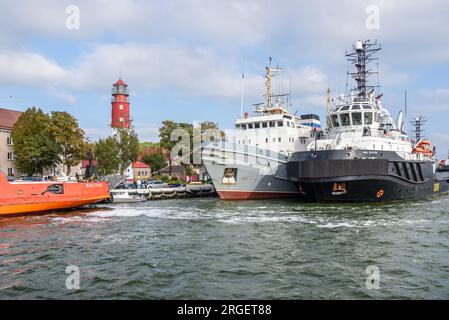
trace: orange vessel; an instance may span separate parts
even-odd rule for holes
[[[58,182],[54,181],[24,182],[19,181],[9,182],[0,170],[0,216],[11,215],[17,215],[39,213],[56,210],[75,208],[90,204],[93,204],[109,198],[109,190],[107,182]]]

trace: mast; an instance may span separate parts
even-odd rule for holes
[[[240,110],[241,112],[240,117],[243,118],[243,112],[244,96],[244,73],[242,73],[241,88],[241,99]]]
[[[267,68],[266,66],[266,75],[265,73],[266,82],[265,82],[267,90],[266,97],[266,103],[268,108],[272,108],[272,96],[273,98],[272,89],[272,80],[274,73],[283,71],[283,69],[276,67],[278,68],[272,68],[271,65],[272,59],[273,58],[269,57],[269,63]]]
[[[365,100],[367,98],[368,90],[380,87],[377,85],[368,85],[368,78],[373,74],[378,74],[378,71],[373,71],[368,67],[369,63],[375,60],[379,60],[373,55],[382,49],[381,48],[377,41],[371,43],[370,40],[366,40],[363,42],[359,40],[354,44],[352,53],[347,53],[346,56],[351,63],[355,66],[357,72],[349,72],[355,81],[357,85],[357,87],[352,89],[357,91],[357,98],[361,100]]]
[[[329,87],[326,92],[326,112],[329,113],[330,109],[330,103],[331,95],[331,91]]]
[[[424,130],[422,127],[427,121],[425,117],[423,116],[417,116],[412,122],[411,120],[411,124],[414,128],[413,132],[415,133],[415,143],[418,143],[422,138],[422,133]]]

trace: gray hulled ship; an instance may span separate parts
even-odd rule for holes
[[[281,68],[272,68],[270,59],[265,76],[267,90],[264,103],[254,105],[255,109],[254,115],[243,114],[236,120],[234,131],[227,133],[226,141],[207,142],[202,147],[202,161],[221,199],[259,199],[296,197],[298,193],[296,184],[288,180],[286,167],[288,158],[294,151],[305,150],[307,145],[312,141],[314,133],[320,130],[320,124],[319,117],[315,115],[296,116],[289,112],[289,102],[282,99],[290,95],[280,94],[272,95],[272,80],[275,73],[282,72]]]
[[[287,165],[287,175],[289,180],[297,184],[300,198],[306,201],[322,202],[327,201],[380,201],[410,199],[449,192],[449,173],[445,164],[437,162],[434,149],[429,141],[417,136],[413,142],[403,130],[404,125],[402,111],[395,122],[387,109],[382,106],[381,95],[375,96],[375,87],[369,86],[367,81],[370,74],[374,73],[369,69],[368,64],[375,59],[375,53],[381,49],[377,42],[357,41],[351,53],[347,54],[348,60],[354,64],[356,71],[352,75],[357,85],[349,96],[341,96],[333,100],[333,104],[329,106],[326,118],[326,127],[317,138],[307,146],[307,150],[294,153],[290,158]]]

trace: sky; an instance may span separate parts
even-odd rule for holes
[[[404,108],[404,91],[408,96],[408,121],[421,114],[427,118],[424,135],[436,145],[440,156],[446,156],[449,148],[449,2],[444,0],[388,1],[332,0],[300,1],[207,0],[127,1],[123,0],[49,1],[1,0],[0,5],[0,107],[22,111],[31,106],[38,106],[45,111],[62,110],[73,114],[90,140],[110,135],[111,86],[120,76],[129,86],[133,124],[141,141],[158,141],[158,129],[162,121],[168,119],[181,122],[214,121],[223,129],[231,128],[240,111],[242,76],[244,72],[244,110],[251,113],[253,103],[263,102],[264,84],[263,73],[269,57],[285,71],[275,79],[275,92],[291,92],[293,108],[298,114],[315,113],[323,118],[325,113],[325,94],[328,87],[336,96],[345,93],[348,64],[344,54],[358,40],[378,40],[382,47],[378,62],[380,90],[384,94],[383,103],[394,117]]]

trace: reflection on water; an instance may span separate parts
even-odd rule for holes
[[[133,204],[101,205],[86,209],[62,213],[0,219],[0,298],[54,298],[83,299],[87,298],[144,299],[177,298],[194,299],[273,298],[277,299],[328,298],[448,298],[449,276],[449,197],[438,197],[419,201],[369,205],[303,204],[292,201],[256,201],[234,202],[208,198],[202,199],[167,200]],[[81,289],[77,291],[68,290],[65,285],[67,275],[64,269],[70,265],[79,266],[81,273]],[[368,290],[365,285],[367,266],[377,265],[380,270],[380,290]]]

